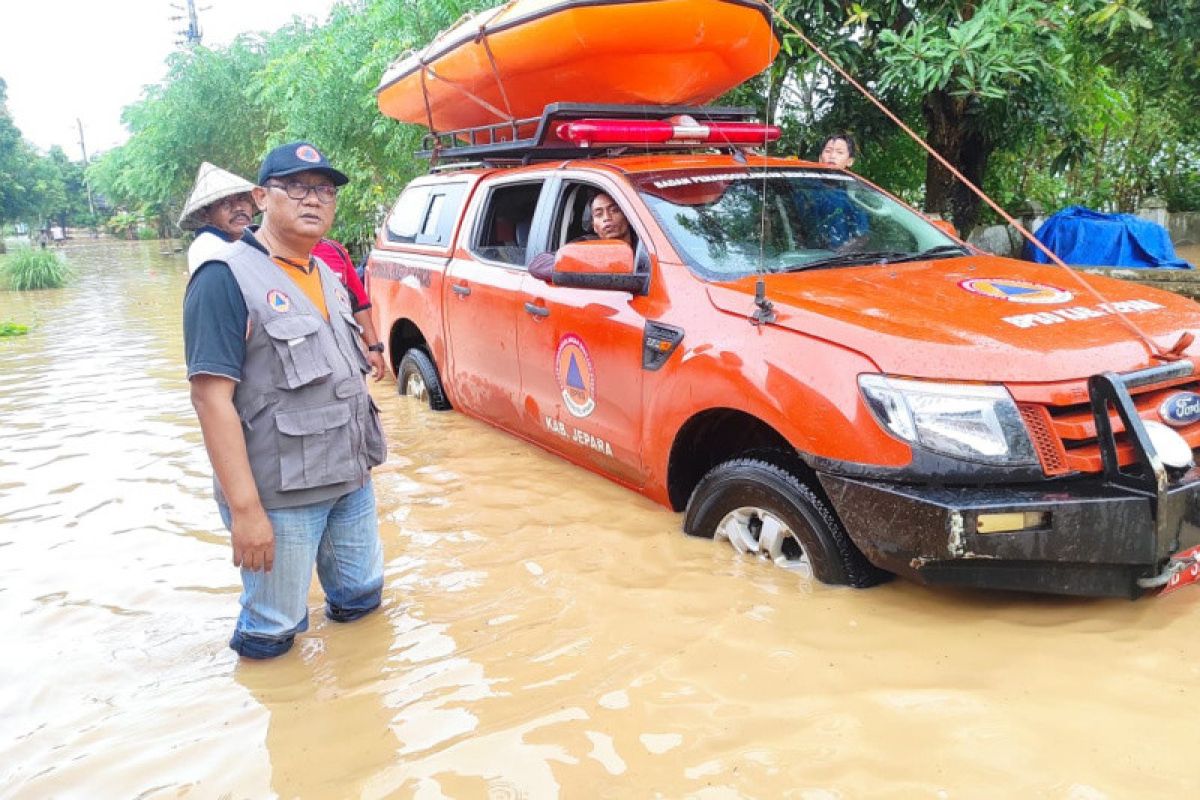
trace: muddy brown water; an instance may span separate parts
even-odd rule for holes
[[[1200,587],[1141,602],[1077,600],[931,590],[901,581],[867,591],[828,588],[680,532],[680,518],[621,488],[456,413],[434,414],[378,385],[392,455],[375,477],[386,556],[385,608],[353,626],[327,624],[314,590],[312,628],[285,659],[241,664],[225,645],[237,608],[238,580],[210,494],[207,463],[187,397],[179,330],[185,264],[153,243],[100,242],[67,247],[81,279],[65,291],[0,295],[0,319],[33,325],[28,336],[0,340],[0,797],[624,798],[1104,798],[1196,795],[1200,650]]]

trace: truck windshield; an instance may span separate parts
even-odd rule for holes
[[[706,277],[723,280],[760,272],[777,272],[960,255],[967,251],[918,213],[851,176],[837,172],[809,169],[745,169],[737,170],[682,170],[653,173],[637,178],[639,192],[674,245],[691,266]]]

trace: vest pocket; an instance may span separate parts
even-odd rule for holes
[[[368,463],[368,467],[374,467],[386,461],[386,441],[383,434],[379,409],[374,400],[368,394],[367,399],[368,405],[368,417],[366,423],[365,440]]]
[[[321,487],[353,480],[359,476],[358,462],[354,456],[349,426],[351,410],[348,404],[338,403],[318,407],[278,412],[275,417],[279,434],[279,448],[281,487],[283,491]]]
[[[319,331],[322,321],[311,315],[286,315],[267,320],[263,326],[270,339],[281,364],[287,388],[294,389],[314,382],[326,377],[333,372],[320,342]]]
[[[370,365],[361,339],[363,328],[357,321],[350,312],[342,311],[341,315],[343,319],[347,324],[354,347],[353,348],[357,355],[357,362],[361,372],[365,375],[371,371]]]

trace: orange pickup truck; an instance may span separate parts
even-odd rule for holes
[[[1196,353],[1181,336],[1200,327],[1200,305],[1171,293],[1092,275],[1078,281],[1061,269],[980,254],[894,197],[849,173],[793,159],[767,158],[734,146],[719,148],[721,110],[704,110],[704,126],[667,108],[652,122],[678,125],[678,134],[654,146],[618,147],[621,136],[646,138],[638,125],[648,114],[562,105],[549,108],[534,140],[459,147],[460,160],[408,184],[389,214],[368,261],[369,289],[401,394],[422,397],[435,409],[457,408],[681,512],[687,534],[717,538],[827,583],[868,586],[894,573],[922,582],[1097,596],[1130,596],[1187,581],[1200,564],[1200,470],[1193,466],[1193,448],[1200,446],[1200,390]],[[612,198],[629,225],[628,239],[596,239],[591,210],[598,194]],[[534,275],[528,265],[551,252],[553,271]],[[583,143],[562,124],[585,117]]]

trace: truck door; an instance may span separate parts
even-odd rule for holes
[[[449,379],[461,410],[520,434],[518,397],[520,385],[516,324],[521,305],[520,285],[524,276],[528,235],[541,190],[543,181],[526,179],[493,183],[470,213],[475,221],[466,241],[466,251],[459,249],[448,268],[443,304],[448,346]]]
[[[527,434],[554,452],[637,487],[644,482],[641,453],[642,431],[642,367],[645,318],[638,310],[638,299],[627,292],[555,287],[527,274],[523,280],[517,328],[521,375],[522,427]],[[613,187],[582,181],[562,180],[543,202],[553,204],[540,249],[554,250],[573,239],[595,236],[590,233],[590,201],[599,190],[611,193],[624,211],[631,204],[618,197]],[[630,216],[629,221],[636,238],[640,224]]]

